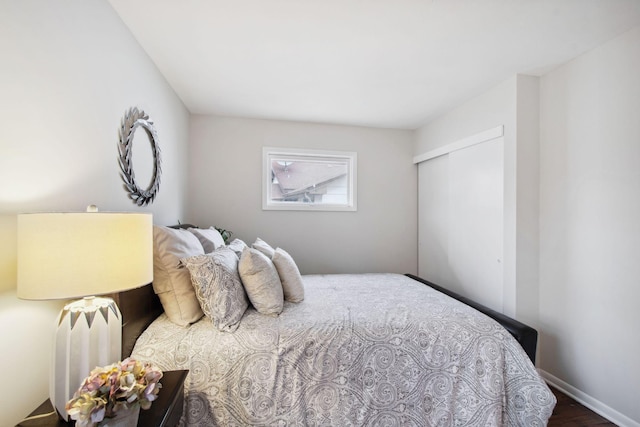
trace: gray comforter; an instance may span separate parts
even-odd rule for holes
[[[305,300],[297,304],[287,303],[280,317],[266,317],[249,308],[235,333],[219,332],[206,318],[187,328],[174,325],[163,314],[140,336],[132,356],[155,363],[163,370],[190,369],[185,387],[186,399],[182,425],[203,426],[275,425],[281,426],[331,425],[336,426],[386,425],[417,426],[455,426],[546,425],[556,400],[518,343],[496,322],[471,308],[405,276],[393,274],[368,274],[364,275],[304,275]]]

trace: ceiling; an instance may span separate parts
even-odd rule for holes
[[[185,104],[191,113],[301,121],[405,129],[414,129],[463,102],[518,73],[540,75],[592,48],[640,24],[640,0],[219,0],[108,0]]]

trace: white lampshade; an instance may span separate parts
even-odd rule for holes
[[[97,298],[93,296],[114,293],[146,285],[152,281],[153,267],[152,215],[140,213],[109,213],[87,212],[83,213],[51,213],[23,214],[18,216],[18,297],[25,299],[68,299],[80,297],[84,299],[67,304],[60,313],[56,325],[50,387],[50,400],[62,418],[67,421],[66,404],[93,368],[117,362],[121,356],[121,338],[122,318],[116,303],[110,298]]]
[[[85,212],[81,213],[44,213],[22,214],[18,216],[18,241],[17,245],[18,265],[18,279],[17,294],[19,298],[40,300],[53,299],[67,299],[113,293],[142,286],[151,282],[153,276],[152,215],[141,213],[114,213]]]

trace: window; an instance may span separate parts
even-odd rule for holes
[[[356,211],[356,152],[350,152],[292,149],[264,147],[263,152],[263,210],[309,210],[332,211]]]

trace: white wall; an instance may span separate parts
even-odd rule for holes
[[[417,241],[417,171],[411,161],[413,132],[357,127],[263,120],[237,119],[192,115],[190,149],[190,200],[187,217],[201,226],[217,225],[235,232],[234,236],[251,243],[258,237],[291,253],[303,273],[362,272],[390,272],[408,273],[417,271],[416,245]],[[262,172],[262,146],[357,151],[358,211],[350,212],[263,211],[261,207]]]
[[[514,76],[466,102],[447,113],[431,121],[416,131],[416,136],[414,150],[416,156],[497,126],[504,124],[505,142],[512,145],[515,138],[515,110],[517,78]]]
[[[516,122],[515,171],[510,172],[515,175],[515,181],[511,190],[515,192],[515,206],[512,214],[515,218],[515,267],[516,289],[515,302],[517,318],[535,327],[538,321],[539,269],[539,155],[539,77],[518,75],[517,79],[516,100]]]
[[[153,212],[156,223],[172,223],[182,217],[187,183],[188,112],[107,2],[102,0],[71,0],[61,2],[26,0],[0,2],[0,51],[3,57],[0,72],[0,255],[0,338],[2,344],[0,359],[5,385],[0,392],[0,425],[14,425],[47,397],[52,329],[61,302],[22,301],[16,300],[16,213],[32,211],[83,211],[88,204],[97,204],[102,210],[143,211]],[[145,208],[138,208],[128,199],[119,176],[117,160],[117,132],[122,115],[131,105],[143,108],[155,122],[163,157],[163,172],[159,195],[154,204]],[[145,152],[144,143],[137,148],[134,142],[135,159]]]
[[[639,27],[585,54],[542,77],[540,92],[541,122],[540,143],[540,303],[541,338],[540,367],[575,394],[594,405],[621,425],[640,426],[640,368],[638,364],[640,352],[640,311],[637,306],[640,298],[640,39]]]

